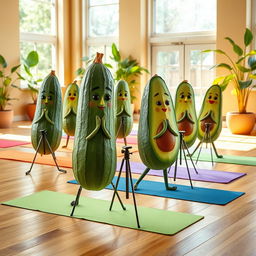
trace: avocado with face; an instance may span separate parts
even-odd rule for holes
[[[212,85],[207,91],[204,98],[198,119],[198,137],[201,142],[204,139],[205,142],[212,142],[214,141],[218,138],[222,128],[222,93],[221,89],[219,85]],[[208,138],[204,138],[205,133],[206,129],[209,129],[209,133],[210,137]]]
[[[115,125],[116,135],[117,138],[123,138],[127,137],[130,133],[132,129],[133,123],[132,111],[131,106],[131,99],[129,87],[127,82],[123,80],[120,80],[117,84],[115,89],[116,117],[116,121]]]
[[[191,85],[190,85],[186,80],[179,84],[179,85],[176,91],[175,104],[175,108],[177,123],[179,131],[184,131],[184,140],[188,147],[192,146],[194,143],[197,137],[198,127],[196,113],[195,104],[194,91]]]

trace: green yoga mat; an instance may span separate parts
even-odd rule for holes
[[[116,198],[112,211],[109,211],[110,201],[102,200],[81,196],[79,204],[76,208],[73,217],[83,219],[125,227],[134,229],[138,229],[137,227],[135,213],[133,205],[125,205],[126,209],[124,212]],[[152,208],[138,207],[138,212],[141,228],[141,230],[170,235],[175,234],[203,218],[203,216],[194,215],[185,213],[174,212]],[[41,191],[28,196],[4,202],[1,204],[12,206],[55,214],[66,216],[70,216],[72,208],[69,203],[75,199],[75,195],[66,194],[52,191]]]
[[[223,163],[228,163],[232,164],[243,165],[256,166],[256,157],[241,156],[233,155],[223,155],[223,158],[217,158],[213,151],[213,160],[214,162]],[[198,161],[202,161],[211,162],[211,155],[209,151],[209,153],[203,152],[201,152]],[[194,160],[197,159],[197,153],[195,153],[195,154],[193,157]]]

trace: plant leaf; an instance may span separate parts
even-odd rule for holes
[[[12,80],[10,77],[6,77],[4,81],[3,82],[4,85],[6,86],[10,85],[10,84]]]
[[[104,63],[105,66],[109,68],[113,68],[114,67],[110,64],[106,63]]]
[[[4,72],[0,71],[0,77],[3,77],[3,73]]]
[[[237,64],[238,69],[243,72],[246,73],[246,72],[250,72],[252,70],[250,69],[249,69],[239,64]]]
[[[30,71],[28,66],[24,65],[23,66],[25,71],[31,78],[32,76],[32,75]]]
[[[20,73],[16,72],[16,73],[18,76],[20,80],[25,80],[25,78],[23,76],[22,77]]]
[[[225,37],[225,39],[229,41],[232,45],[233,46],[233,50],[238,56],[242,56],[243,55],[243,51],[240,46],[239,46],[236,44],[235,43],[230,37]]]
[[[253,79],[256,79],[256,75],[254,74],[250,74],[249,77]]]
[[[36,93],[38,93],[38,89],[36,89],[36,88],[32,86],[28,83],[28,88],[32,91]]]
[[[85,72],[85,69],[81,67],[76,70],[76,75],[79,76],[83,76]]]
[[[245,46],[246,46],[250,45],[253,39],[253,35],[251,31],[247,28],[246,29],[244,36],[244,42]]]
[[[206,50],[202,51],[202,53],[215,52],[221,54],[227,54],[225,52],[219,49],[214,49],[216,50]]]
[[[239,82],[238,80],[241,89],[244,89],[248,87],[252,84],[252,80],[244,81],[239,80]]]
[[[229,65],[225,63],[219,63],[221,64],[217,64],[211,67],[210,69],[222,67],[223,68],[225,68],[229,70],[230,70],[234,69]]]
[[[112,45],[112,53],[115,61],[118,62],[119,62],[121,58],[120,53],[117,48],[114,42]]]
[[[37,52],[35,51],[31,51],[28,55],[26,59],[25,60],[25,65],[30,68],[31,67],[33,67],[37,65],[39,61],[39,56]]]
[[[19,65],[12,67],[11,72],[12,73],[13,73],[20,67],[20,63]]]
[[[5,68],[7,67],[7,63],[5,59],[1,54],[0,57],[0,63],[4,69]]]

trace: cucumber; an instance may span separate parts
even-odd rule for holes
[[[116,152],[115,137],[114,94],[113,79],[111,73],[106,66],[102,65],[102,60],[103,54],[98,53],[93,63],[89,66],[80,86],[80,94],[78,102],[77,115],[74,146],[72,158],[74,176],[80,185],[84,188],[90,190],[101,190],[111,183],[116,170]]]
[[[118,138],[123,138],[127,137],[130,133],[132,129],[133,123],[132,111],[131,106],[131,99],[129,87],[127,82],[123,80],[120,80],[117,84],[115,90],[116,113],[116,126],[115,124],[116,136]]]
[[[175,102],[175,109],[178,128],[180,131],[184,131],[184,140],[188,147],[191,147],[194,143],[197,137],[198,130],[198,126],[196,114],[195,103],[194,91],[191,85],[185,80],[181,83],[180,83],[176,91]]]
[[[33,147],[36,151],[39,142],[41,133],[40,132],[41,130],[45,130],[47,139],[51,148],[53,152],[59,147],[61,139],[62,133],[62,98],[60,85],[58,79],[55,74],[55,71],[51,71],[51,72],[44,80],[40,89],[38,96],[35,114],[32,124],[31,131],[31,139]],[[50,154],[51,152],[46,142],[41,144],[38,150],[39,154]]]

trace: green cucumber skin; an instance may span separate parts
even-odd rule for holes
[[[150,128],[151,120],[150,114],[149,112],[152,107],[152,102],[150,102],[150,88],[154,82],[155,79],[159,79],[163,81],[165,85],[165,90],[169,92],[169,91],[163,79],[158,76],[153,76],[149,81],[144,89],[141,104],[141,111],[138,130],[138,146],[140,157],[142,161],[147,167],[151,169],[162,170],[167,168],[171,166],[175,161],[177,157],[179,148],[179,137],[176,137],[176,141],[175,148],[172,153],[172,158],[167,161],[163,161],[155,151],[154,147],[150,141],[150,137],[154,136]],[[174,128],[174,129],[178,134],[178,130],[174,113],[174,109],[173,104],[170,97],[171,102],[171,106],[173,113],[173,118],[174,122],[171,124]]]
[[[204,136],[204,132],[201,130],[200,121],[203,117],[204,109],[205,111],[204,105],[206,104],[204,104],[206,100],[207,94],[213,87],[216,87],[218,90],[220,96],[219,101],[220,99],[220,103],[218,105],[218,116],[216,120],[215,120],[217,124],[217,129],[213,135],[211,132],[211,141],[214,142],[219,136],[221,132],[222,128],[222,91],[219,85],[212,85],[207,91],[204,97],[204,98],[201,109],[200,110],[198,118],[198,138],[201,142],[202,141]],[[210,142],[209,140],[205,142]]]
[[[74,146],[72,158],[74,176],[82,187],[89,190],[101,190],[111,183],[116,170],[116,156],[115,133],[115,129],[114,106],[100,110],[97,108],[93,108],[88,106],[90,100],[93,94],[90,88],[97,86],[101,87],[102,90],[107,91],[104,87],[109,86],[112,90],[111,94],[112,102],[114,102],[113,81],[111,73],[103,64],[97,63],[92,63],[88,69],[81,83],[80,90],[80,95],[78,103],[77,115]],[[95,128],[95,120],[96,116],[101,117],[106,116],[106,127],[110,134],[111,139],[107,139],[101,128],[98,132],[92,139],[88,140],[86,138]]]
[[[178,100],[178,95],[179,87],[183,85],[185,83],[190,89],[191,94],[192,92],[192,96],[193,104],[191,113],[193,121],[194,121],[193,130],[192,134],[189,136],[184,136],[184,140],[187,146],[190,147],[194,144],[197,138],[198,134],[198,124],[196,112],[195,103],[194,91],[192,86],[188,83],[186,82],[181,82],[177,88],[175,98],[175,106],[176,118],[178,122],[178,115],[177,117],[179,105]]]
[[[77,97],[78,97],[79,89],[78,85],[74,83],[69,85],[64,96],[63,107],[63,129],[66,134],[70,136],[74,136],[75,134],[76,121],[77,103],[74,107],[74,110],[71,106],[71,110],[70,108],[68,100],[68,94],[70,90],[72,87],[76,89],[77,93]]]
[[[121,110],[123,106],[127,112],[130,116],[126,115],[125,113],[120,116],[116,116],[116,126],[115,124],[116,136],[118,138],[122,138],[127,137],[130,133],[132,129],[133,125],[133,119],[131,107],[131,99],[129,87],[127,82],[123,80],[120,80],[117,84],[115,90],[115,98],[116,114],[118,114]],[[121,90],[126,90],[127,92],[127,100],[124,102],[118,100],[119,91]]]
[[[40,130],[46,130],[47,134],[46,136],[49,143],[53,152],[59,147],[61,141],[62,131],[62,99],[60,85],[58,80],[55,75],[48,75],[44,80],[39,92],[38,97],[35,114],[31,129],[31,138],[33,147],[36,151],[39,141],[41,135]],[[42,103],[42,99],[43,91],[48,91],[50,90],[54,92],[54,96],[53,98],[54,104],[48,107],[49,111],[49,116],[52,121],[54,121],[54,124],[50,124],[44,116],[39,122],[36,122],[41,115],[44,107]],[[47,145],[45,148],[45,153],[44,151],[44,147],[42,142],[38,151],[41,154],[50,154],[51,152]]]

